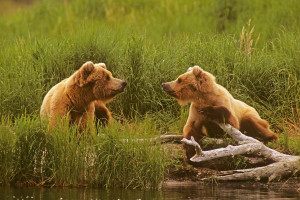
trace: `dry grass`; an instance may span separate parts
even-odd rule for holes
[[[251,27],[251,20],[250,18],[247,24],[247,27],[243,26],[240,36],[240,51],[244,53],[248,57],[248,61],[252,60],[251,59],[252,52],[253,52],[256,46],[258,41],[259,41],[260,35],[260,33],[256,38],[255,43],[253,47],[254,34],[253,36],[255,25]]]

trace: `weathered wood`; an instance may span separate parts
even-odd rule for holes
[[[189,140],[185,138],[184,138],[180,141],[186,144],[191,145],[195,147],[196,153],[193,158],[190,159],[192,159],[195,158],[193,159],[199,158],[203,156],[204,156],[203,152],[199,144],[195,141],[193,136],[192,135],[191,140]]]
[[[257,157],[253,157],[243,156],[243,158],[248,164],[253,165],[263,165],[261,164],[266,165],[268,162],[269,161],[265,158]]]
[[[248,169],[228,171],[221,172],[221,174],[213,178],[219,180],[260,180],[267,179],[268,181],[279,180],[285,177],[290,176],[300,170],[300,156],[294,156],[281,153],[274,150],[266,146],[259,141],[251,137],[249,137],[243,134],[238,130],[228,124],[224,125],[222,124],[218,124],[223,130],[229,134],[232,138],[238,142],[238,146],[234,146],[230,145],[224,148],[221,148],[208,151],[202,151],[203,156],[199,157],[197,153],[195,156],[190,159],[193,162],[200,162],[214,159],[222,157],[240,155],[253,155],[259,157],[269,160],[274,162],[266,166]],[[183,138],[182,142],[186,144],[194,146],[197,152],[202,147],[195,141],[184,139]]]
[[[183,138],[183,136],[181,135],[162,135],[155,139],[156,141],[159,140],[162,142],[180,142]]]
[[[266,166],[262,167],[253,168],[249,169],[237,170],[232,171],[227,172],[228,175],[219,175],[215,177],[213,177],[217,180],[230,181],[253,180],[258,181],[263,180],[267,180],[270,182],[275,180],[278,181],[283,179],[284,178],[294,175],[299,169],[300,158],[297,158],[286,161],[276,162]],[[208,180],[211,178],[205,178],[207,179],[202,179],[204,180]]]
[[[154,144],[158,142],[163,143],[172,142],[176,142],[180,143],[180,142],[183,138],[183,136],[181,135],[163,135],[153,138],[149,138],[133,139],[134,140],[128,139],[124,139],[125,142],[132,141],[138,142],[149,141],[154,143]]]

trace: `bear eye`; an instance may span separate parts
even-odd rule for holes
[[[179,85],[182,81],[183,80],[179,78],[177,81],[177,82]]]
[[[110,80],[110,76],[106,76],[106,80],[109,81]]]

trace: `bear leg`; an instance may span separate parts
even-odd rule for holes
[[[214,120],[220,123],[230,124],[231,125],[236,128],[239,128],[238,124],[237,119],[235,119],[231,112],[225,107],[223,106],[208,106],[198,110],[198,112],[199,112],[203,115],[209,120]]]
[[[278,136],[269,129],[269,125],[268,122],[262,119],[258,119],[253,117],[254,116],[245,116],[241,121],[241,126],[240,131],[242,132],[246,132],[246,135],[256,138],[260,138],[261,139],[266,143],[270,141],[276,141],[278,140]]]
[[[103,104],[105,103],[99,102],[95,102],[95,116],[96,120],[95,120],[97,127],[98,125],[98,124],[103,125],[105,125],[103,126],[108,125],[108,124],[111,119],[111,115],[109,111],[105,105]]]
[[[188,121],[185,126],[183,130],[183,137],[189,140],[191,139],[191,136],[193,136],[195,140],[195,141],[199,142],[202,137],[204,136],[201,130],[202,126],[202,125],[201,121],[192,120],[188,120]],[[190,145],[183,144],[183,148],[185,152],[186,158],[188,159],[188,163],[191,157],[195,155],[196,152],[194,147]]]

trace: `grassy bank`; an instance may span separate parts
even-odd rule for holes
[[[161,83],[172,80],[193,65],[198,65],[216,76],[217,81],[231,92],[233,96],[255,107],[264,119],[269,121],[273,130],[281,135],[278,143],[271,146],[286,152],[300,155],[300,38],[299,34],[300,20],[300,5],[297,0],[281,1],[237,1],[233,0],[197,1],[181,1],[155,0],[145,1],[133,0],[119,1],[75,0],[70,2],[50,1],[36,2],[32,5],[23,7],[20,11],[11,11],[0,16],[0,116],[2,116],[0,149],[1,161],[0,184],[32,182],[62,185],[78,185],[83,184],[103,186],[137,187],[154,186],[163,178],[169,161],[164,160],[161,149],[139,144],[122,142],[122,138],[154,136],[170,132],[180,133],[187,117],[187,107],[181,108],[176,101],[161,91]],[[87,60],[98,62],[104,62],[116,77],[124,79],[129,83],[125,92],[117,97],[109,106],[116,119],[120,119],[121,123],[104,130],[104,135],[93,138],[92,142],[87,139],[77,141],[73,130],[62,129],[50,135],[46,134],[43,125],[39,123],[38,113],[43,97],[52,86],[74,72]],[[244,41],[240,39],[243,25],[248,36]],[[96,159],[94,166],[87,165],[86,159]],[[113,160],[120,162],[117,168]],[[251,26],[246,24],[251,17]],[[251,46],[250,34],[253,41]],[[102,174],[98,178],[95,174]]]
[[[168,153],[162,150],[160,145],[154,145],[147,140],[136,142],[137,138],[146,138],[152,136],[148,133],[157,134],[158,130],[154,127],[139,123],[139,130],[143,133],[148,135],[135,134],[135,125],[120,126],[119,124],[112,124],[110,128],[106,128],[102,129],[98,136],[91,136],[87,133],[78,135],[75,128],[71,129],[67,128],[62,121],[61,126],[51,132],[51,135],[45,132],[46,128],[39,118],[23,116],[12,122],[7,119],[2,118],[0,129],[0,155],[1,159],[0,168],[1,174],[0,179],[0,183],[4,185],[12,184],[21,186],[28,185],[65,186],[93,186],[109,188],[159,188],[164,178],[168,166],[172,161],[168,159]]]

